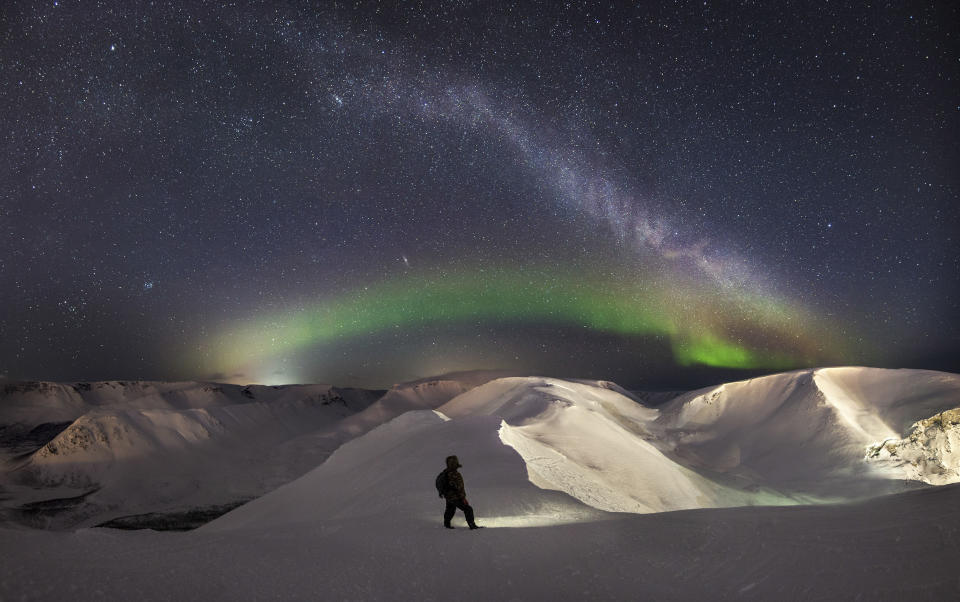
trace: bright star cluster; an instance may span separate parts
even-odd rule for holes
[[[960,116],[955,7],[948,3],[906,3],[885,7],[807,4],[435,2],[413,3],[183,3],[106,0],[97,3],[8,1],[2,8],[6,34],[0,41],[0,100],[5,126],[0,153],[0,377],[15,379],[204,379],[240,382],[315,382],[375,386],[449,371],[481,368],[610,379],[628,386],[683,387],[776,370],[835,363],[960,370],[958,209]]]

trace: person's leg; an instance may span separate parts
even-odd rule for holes
[[[451,520],[456,512],[457,505],[453,502],[448,500],[446,503],[446,506],[444,514],[444,526],[448,528],[453,528],[451,524]]]
[[[472,506],[464,504],[462,507],[462,509],[465,515],[468,526],[472,529],[476,528],[474,513]]]
[[[468,505],[462,500],[456,500],[456,507],[460,509],[464,514],[468,525],[471,529],[476,528],[474,513],[472,506]]]

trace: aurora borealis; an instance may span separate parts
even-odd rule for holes
[[[149,379],[382,386],[445,372],[478,368],[614,380],[628,387],[679,387],[774,370],[842,364],[958,370],[960,266],[957,251],[960,108],[957,102],[957,8],[945,3],[911,3],[880,9],[860,6],[546,3],[254,3],[240,7],[215,3],[79,2],[8,2],[0,9],[9,35],[0,41],[0,103],[7,123],[1,151],[0,378],[60,380]]]
[[[228,331],[221,339],[213,341],[213,349],[224,350],[219,360],[224,368],[242,366],[252,371],[263,361],[307,347],[334,342],[344,338],[381,333],[385,331],[464,322],[522,324],[529,321],[619,335],[666,337],[675,361],[682,365],[698,364],[746,369],[787,367],[814,361],[821,352],[808,334],[796,335],[800,322],[792,323],[796,316],[769,303],[728,300],[732,307],[745,309],[744,315],[735,315],[735,310],[720,315],[711,307],[697,307],[696,301],[674,308],[670,299],[681,294],[695,300],[697,293],[654,282],[628,290],[612,290],[612,285],[589,278],[539,273],[535,271],[493,274],[478,280],[476,269],[449,275],[438,281],[413,275],[310,307],[273,315]],[[745,343],[743,337],[752,331],[760,335]]]

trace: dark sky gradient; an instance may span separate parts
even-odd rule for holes
[[[2,2],[0,13],[0,378],[60,380],[135,379],[212,379],[239,382],[318,382],[374,386],[472,367],[609,379],[631,387],[681,387],[776,370],[841,363],[959,370],[960,74],[957,3],[906,2],[887,5],[784,3],[616,3],[390,3],[268,2],[239,8],[210,2]]]

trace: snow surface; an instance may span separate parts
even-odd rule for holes
[[[335,432],[345,441],[315,469],[189,533],[164,533],[82,529],[72,533],[0,528],[0,599],[305,599],[663,599],[834,600],[955,599],[960,590],[960,484],[930,487],[925,482],[957,483],[956,429],[960,416],[960,376],[926,371],[846,368],[798,371],[693,391],[652,409],[611,383],[530,377],[497,379],[455,395],[456,383],[409,386],[299,440],[317,443],[317,433]],[[484,531],[467,531],[459,514],[454,532],[441,528],[443,501],[436,496],[432,481],[447,454],[459,455],[469,497]],[[156,420],[140,430],[170,448],[196,426]]]
[[[438,522],[443,503],[434,499],[431,519],[401,514],[326,518],[317,512],[310,521],[239,530],[166,533],[85,529],[74,532],[0,530],[0,599],[7,600],[539,600],[932,600],[954,600],[960,591],[958,514],[960,486],[953,485],[846,505],[715,509],[639,515],[616,515],[610,520],[530,527],[444,530]],[[482,525],[489,522],[469,466],[463,471]]]

